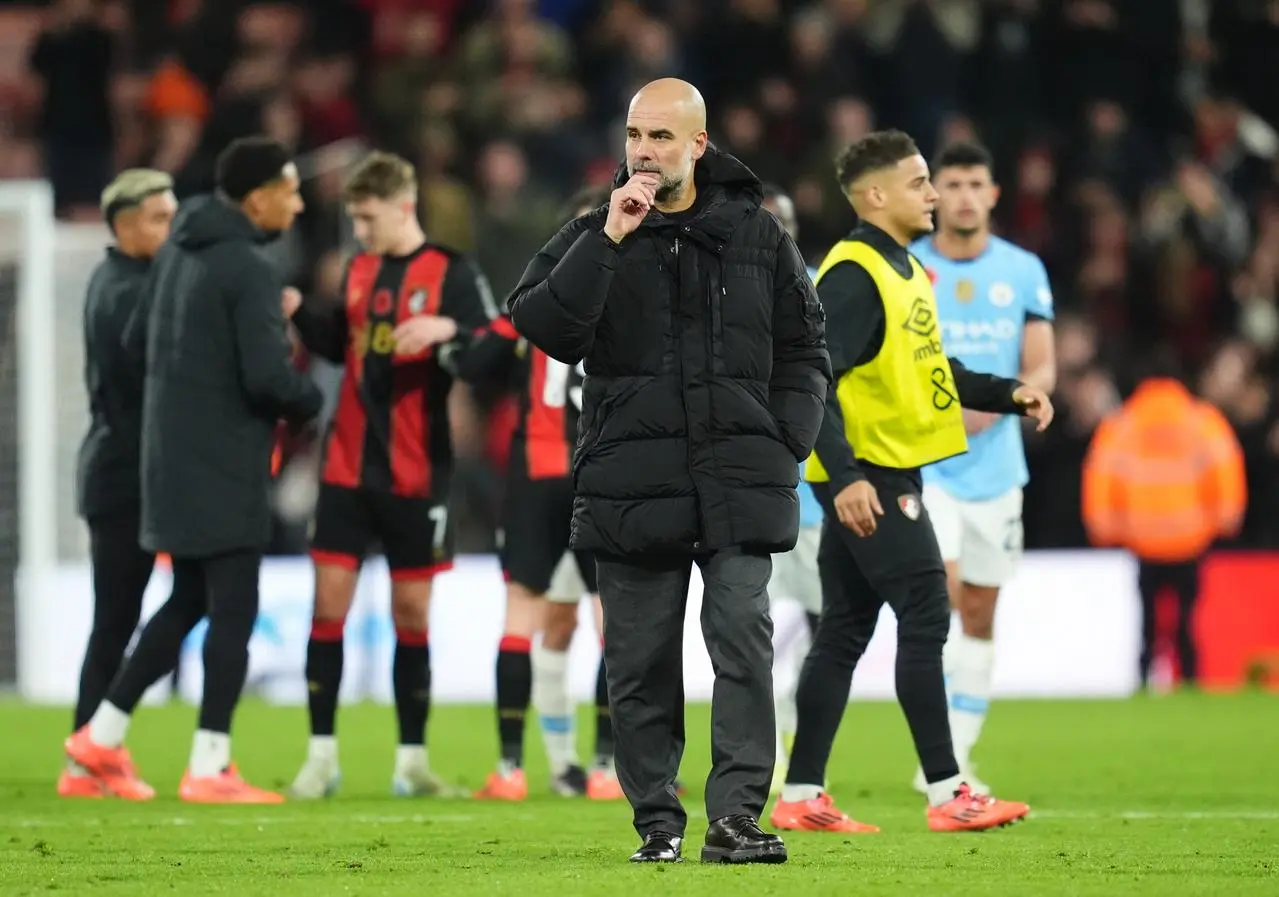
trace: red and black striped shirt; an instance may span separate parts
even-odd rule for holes
[[[466,356],[492,329],[497,312],[485,276],[468,258],[429,242],[407,257],[379,256],[363,252],[351,260],[344,279],[343,300],[328,316],[303,306],[293,319],[306,346],[318,355],[345,366],[337,405],[326,440],[322,481],[329,485],[389,492],[404,496],[444,501],[454,457],[446,402],[455,376],[467,377]],[[393,332],[398,325],[418,315],[450,317],[459,325],[455,340],[413,356],[395,355]]]
[[[573,367],[552,358],[530,344],[526,344],[525,366],[519,418],[513,436],[514,450],[524,453],[522,458],[512,458],[513,462],[523,463],[530,479],[564,478],[570,475],[582,400],[582,387],[584,376],[581,363]]]

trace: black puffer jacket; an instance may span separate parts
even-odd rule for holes
[[[810,453],[821,421],[831,369],[824,338],[824,314],[793,241],[761,204],[761,184],[741,162],[711,147],[696,165],[697,202],[689,214],[667,217],[655,211],[618,247],[602,234],[606,207],[568,223],[533,259],[508,302],[516,329],[549,355],[570,365],[584,359],[586,375],[573,471],[575,496],[573,547],[613,555],[700,553],[732,546],[777,553],[794,547],[798,532],[797,463]]]
[[[281,279],[260,251],[267,238],[239,209],[216,197],[197,197],[183,203],[170,238],[155,259],[150,289],[125,335],[126,347],[135,356],[146,353],[142,445],[142,546],[179,557],[206,557],[238,549],[263,549],[270,537],[270,463],[278,419],[304,422],[319,412],[323,398],[312,380],[292,365],[281,301]]]

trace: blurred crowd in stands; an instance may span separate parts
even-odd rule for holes
[[[711,137],[796,200],[802,251],[815,263],[853,220],[833,180],[831,160],[838,147],[879,126],[904,127],[930,155],[949,140],[977,138],[994,150],[1001,193],[998,232],[1042,256],[1052,277],[1058,314],[1059,419],[1046,436],[1029,439],[1032,479],[1025,502],[1028,547],[1082,546],[1079,469],[1090,435],[1153,359],[1177,361],[1187,382],[1226,413],[1246,450],[1251,505],[1240,543],[1279,548],[1279,428],[1276,422],[1276,345],[1279,340],[1279,3],[1274,0],[401,0],[55,0],[47,5],[0,2],[0,178],[47,176],[54,185],[60,217],[96,220],[97,193],[117,168],[143,164],[174,172],[185,195],[207,189],[216,152],[235,136],[263,132],[297,146],[307,180],[308,212],[280,252],[293,283],[335,299],[346,244],[337,195],[353,147],[376,146],[403,153],[419,166],[423,220],[432,239],[474,253],[500,295],[511,288],[528,259],[561,223],[563,198],[585,182],[608,181],[620,159],[626,103],[637,86],[654,77],[674,74],[699,84],[709,104]],[[464,549],[491,549],[511,400],[496,390],[458,396]],[[304,466],[314,444],[293,447],[295,463]]]

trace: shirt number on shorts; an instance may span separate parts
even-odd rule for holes
[[[430,508],[429,517],[433,523],[433,550],[437,558],[443,556],[446,542],[448,519],[448,510],[446,505],[437,505]]]
[[[582,390],[580,384],[569,388],[570,372],[574,369],[563,362],[548,358],[546,368],[542,398],[543,405],[550,408],[562,408],[570,398],[575,408],[580,412],[582,401]],[[583,363],[579,362],[575,370],[579,377],[585,377]]]
[[[1008,523],[1007,533],[1004,542],[1004,550],[1009,554],[1019,554],[1022,550],[1024,542],[1024,529],[1020,518],[1013,518]]]

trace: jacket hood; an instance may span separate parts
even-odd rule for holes
[[[171,239],[176,245],[189,250],[196,250],[220,243],[243,241],[255,243],[266,243],[271,237],[253,225],[240,209],[216,195],[204,195],[195,197],[183,202],[174,223]]]
[[[761,181],[747,166],[734,156],[720,150],[712,144],[708,143],[705,153],[695,164],[694,179],[699,191],[714,187],[721,188],[729,201],[744,200],[755,206],[762,204],[763,190]],[[615,172],[612,188],[617,189],[626,183],[630,176],[624,160]]]
[[[1164,407],[1189,405],[1195,403],[1195,397],[1184,384],[1175,379],[1164,377],[1154,377],[1141,381],[1129,399],[1130,403]]]

